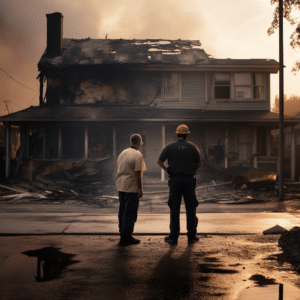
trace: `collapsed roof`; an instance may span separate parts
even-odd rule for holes
[[[62,39],[63,49],[61,55],[55,56],[47,55],[47,51],[45,51],[38,64],[40,70],[47,68],[63,68],[73,66],[122,65],[166,65],[189,66],[210,66],[210,68],[215,68],[219,66],[226,66],[230,68],[237,67],[237,68],[246,67],[267,68],[268,71],[276,73],[279,68],[278,61],[267,59],[212,59],[201,47],[200,41],[196,40],[145,39],[66,39]]]

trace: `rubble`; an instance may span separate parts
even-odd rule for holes
[[[85,166],[72,168],[67,170],[63,170],[44,175],[36,175],[33,181],[15,177],[8,180],[0,186],[0,200],[7,203],[11,202],[20,201],[23,203],[32,199],[46,203],[58,202],[61,203],[76,203],[79,205],[95,205],[98,207],[117,206],[118,202],[117,191],[115,187],[114,173],[108,171],[103,165],[103,161],[98,163],[90,163]],[[225,169],[216,165],[204,164],[202,171],[197,174],[197,181],[196,192],[199,203],[216,203],[228,205],[239,204],[254,204],[279,201],[276,192],[277,183],[276,185],[277,174],[263,172],[243,166],[237,166]],[[168,197],[169,189],[167,185],[167,181],[161,182],[159,174],[153,174],[148,176],[146,172],[144,175],[144,195],[142,202],[156,201],[163,205],[166,203]],[[287,185],[289,193],[285,196],[289,199],[298,199],[300,196],[300,183]]]
[[[282,248],[286,258],[286,260],[293,264],[298,272],[300,272],[300,227],[295,227],[288,231],[284,233],[283,233],[279,239],[279,246]]]
[[[232,180],[233,186],[236,190],[240,188],[244,190],[249,189],[254,189],[261,188],[274,190],[276,186],[276,183],[278,175],[276,173],[270,172],[261,172],[256,169],[253,168],[243,174],[236,174],[234,175]]]

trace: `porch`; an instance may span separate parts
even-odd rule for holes
[[[161,150],[166,144],[176,140],[175,130],[178,125],[183,123],[189,126],[191,133],[187,138],[199,148],[203,160],[213,164],[218,164],[226,168],[239,164],[247,165],[262,171],[277,172],[278,158],[276,151],[276,141],[272,136],[271,131],[278,128],[278,115],[270,112],[254,112],[186,110],[172,109],[113,107],[70,106],[56,108],[50,107],[35,107],[0,118],[5,123],[6,141],[6,177],[17,175],[22,162],[31,160],[32,170],[38,168],[44,175],[47,171],[41,169],[41,163],[46,163],[49,172],[54,170],[48,166],[53,165],[66,169],[78,165],[82,166],[88,163],[94,163],[108,159],[109,163],[105,165],[110,172],[114,172],[116,159],[120,152],[129,146],[129,139],[132,133],[139,132],[145,141],[141,151],[145,159],[148,173],[159,173],[162,181],[166,181],[166,175],[156,163]],[[10,165],[10,138],[12,125],[20,127],[21,137],[21,143],[18,159],[13,171]],[[291,168],[290,179],[295,180],[295,142],[290,155]],[[289,118],[284,125],[290,126],[300,122],[298,119]]]

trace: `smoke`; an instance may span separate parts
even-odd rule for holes
[[[99,13],[92,1],[71,1],[65,2],[57,0],[5,0],[0,2],[0,67],[17,81],[15,81],[7,76],[4,72],[0,70],[0,115],[2,115],[24,109],[32,105],[38,105],[39,101],[39,84],[37,79],[38,73],[37,64],[46,47],[46,14],[56,12],[61,12],[64,17],[64,37],[75,38],[97,37],[98,33]],[[31,88],[30,89],[23,86],[24,85]],[[16,82],[21,82],[23,85]]]
[[[103,34],[108,33],[108,37],[113,38],[143,38],[192,39],[199,39],[196,33],[204,27],[200,13],[196,13],[196,4],[192,1],[178,1],[170,0],[160,1],[142,0],[132,5],[120,1],[113,1],[102,10],[100,27]]]
[[[4,72],[0,70],[0,115],[8,114],[6,103],[10,113],[20,110],[39,103],[39,84],[37,79],[38,73],[37,64],[46,47],[46,14],[60,11],[63,15],[63,34],[65,38],[104,38],[107,32],[109,38],[138,39],[155,38],[178,39],[196,39],[201,41],[204,35],[204,22],[199,12],[198,1],[166,0],[162,1],[150,0],[112,0],[108,1],[100,0],[75,0],[71,1],[49,0],[1,0],[0,5],[0,67],[16,80],[23,84],[22,86],[7,76]],[[203,47],[209,54],[212,41]],[[203,36],[198,36],[199,32],[203,32]],[[25,88],[24,84],[32,89]]]

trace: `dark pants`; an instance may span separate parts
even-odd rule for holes
[[[139,202],[138,193],[133,193],[119,192],[119,200],[120,204],[119,209],[119,216],[118,214],[119,222],[119,230],[121,237],[125,237],[129,236],[133,233],[134,227],[134,225],[137,219],[137,213],[139,205]]]
[[[178,239],[179,234],[180,230],[180,208],[182,196],[184,197],[185,207],[186,207],[187,227],[187,233],[188,237],[194,237],[197,231],[198,218],[196,216],[196,208],[198,205],[195,192],[196,182],[194,176],[173,176],[169,181],[169,188],[170,188],[168,204],[170,208],[170,238],[174,239]]]

